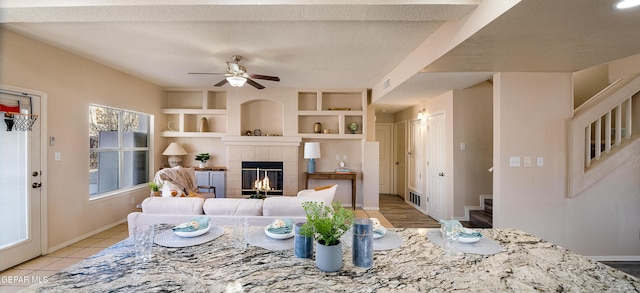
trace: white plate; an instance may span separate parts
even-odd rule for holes
[[[191,237],[195,237],[200,236],[208,232],[210,228],[210,223],[206,228],[190,232],[174,231],[174,232],[177,236],[190,238]],[[186,227],[189,223],[182,223],[175,227],[178,228],[182,228]]]
[[[286,239],[290,238],[294,236],[294,232],[293,230],[289,233],[285,234],[281,234],[271,233],[267,230],[272,226],[268,225],[266,227],[265,225],[264,231],[267,236],[273,239],[277,239],[281,240],[282,239]]]
[[[463,237],[461,236],[458,238],[460,243],[473,243],[477,242],[482,238],[480,237]],[[465,233],[469,234],[478,232],[478,231],[466,228],[463,228],[464,232]]]

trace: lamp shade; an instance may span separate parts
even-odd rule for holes
[[[304,146],[304,158],[307,159],[312,159],[321,158],[321,155],[319,142],[306,142]]]
[[[225,78],[230,84],[231,86],[236,87],[242,87],[245,83],[247,80],[246,78],[239,76],[229,76]]]
[[[187,153],[185,149],[179,144],[175,142],[173,142],[164,150],[163,155],[174,156],[186,155]]]

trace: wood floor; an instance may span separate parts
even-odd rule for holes
[[[421,212],[405,202],[403,198],[397,195],[385,194],[380,194],[379,201],[380,212],[395,228],[439,228],[440,224],[436,220]]]
[[[397,195],[385,194],[380,194],[379,201],[380,212],[393,227],[400,228],[439,228],[440,224],[432,218],[419,211],[412,206],[404,202],[403,198]],[[640,279],[640,262],[632,261],[606,262],[603,261],[602,263],[625,272],[635,277]]]

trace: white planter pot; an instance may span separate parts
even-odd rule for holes
[[[334,272],[338,271],[342,268],[343,262],[342,244],[340,241],[338,244],[330,246],[326,246],[316,241],[316,255],[315,253],[316,266],[321,270],[325,272]]]
[[[200,162],[199,164],[199,168],[205,168],[206,166],[206,162]]]

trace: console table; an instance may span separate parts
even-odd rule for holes
[[[310,179],[319,180],[351,180],[351,185],[352,189],[351,194],[352,209],[355,210],[356,206],[356,173],[354,172],[345,173],[327,172],[319,172],[311,173],[305,172],[305,189],[308,189],[308,183]]]

